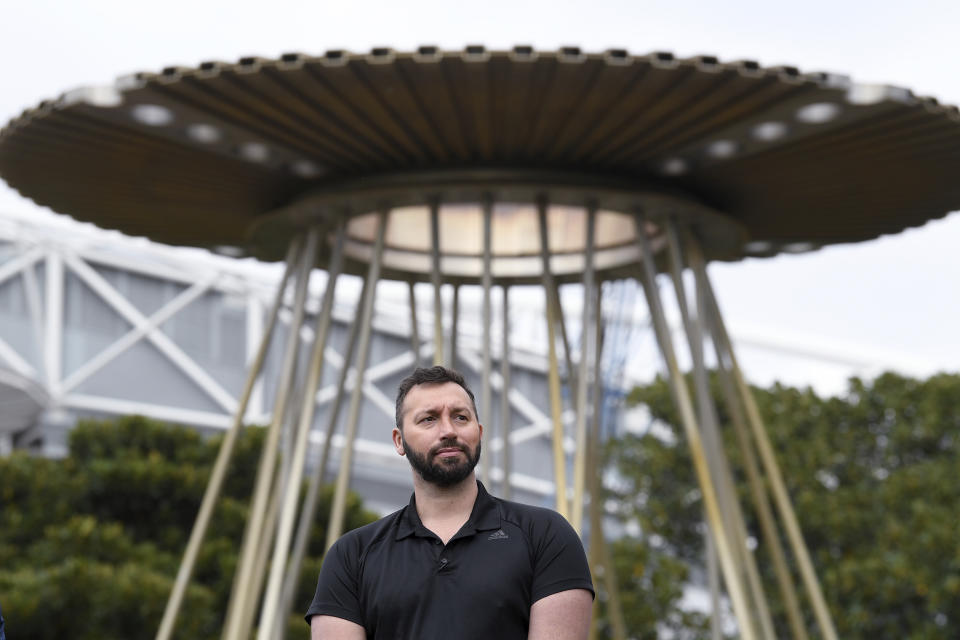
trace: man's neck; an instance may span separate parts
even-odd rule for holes
[[[426,482],[418,476],[414,475],[414,487],[417,511],[421,521],[426,528],[432,531],[446,543],[469,518],[478,494],[478,488],[475,475],[473,473],[463,481],[450,487],[442,487]]]

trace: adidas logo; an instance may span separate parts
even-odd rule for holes
[[[510,537],[501,529],[500,529],[488,536],[488,540],[494,540],[507,539]]]

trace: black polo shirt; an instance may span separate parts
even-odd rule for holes
[[[489,495],[478,481],[478,495],[469,519],[446,545],[420,522],[414,495],[406,507],[378,521],[345,534],[331,548],[324,559],[314,599],[305,617],[309,624],[313,615],[331,615],[363,625],[368,639],[407,639],[428,640],[436,638],[526,640],[532,603],[542,598],[569,589],[593,590],[588,565],[580,539],[566,520],[554,511],[507,501]]]

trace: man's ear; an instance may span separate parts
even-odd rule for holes
[[[402,439],[402,434],[398,427],[394,427],[392,431],[392,437],[396,452],[401,456],[405,455]]]

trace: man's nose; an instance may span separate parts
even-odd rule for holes
[[[445,439],[450,438],[456,438],[456,429],[452,417],[448,415],[442,417],[440,421],[441,429],[441,437]]]

